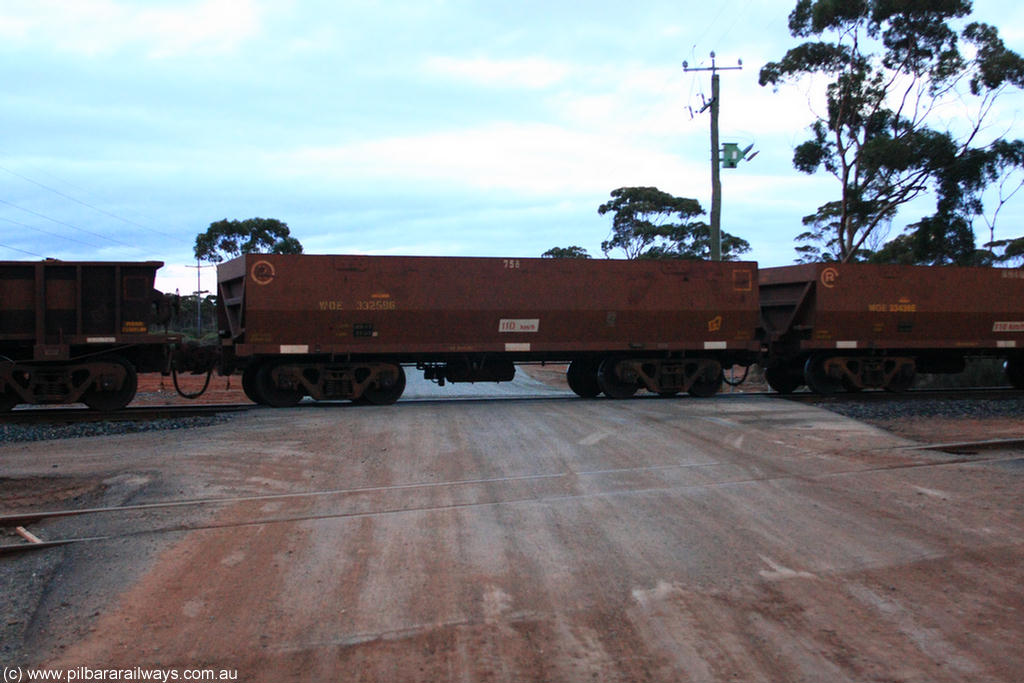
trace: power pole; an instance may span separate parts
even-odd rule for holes
[[[197,339],[202,336],[201,329],[202,329],[201,314],[202,294],[208,293],[208,290],[202,290],[201,285],[201,270],[204,268],[214,267],[214,264],[204,265],[200,265],[198,258],[195,266],[185,266],[188,268],[195,268],[197,272],[197,288],[194,294],[196,297],[196,316],[197,328],[196,335]]]
[[[682,64],[685,72],[696,71],[712,71],[712,94],[710,102],[706,103],[702,112],[710,107],[711,113],[711,165],[712,175],[711,228],[711,260],[716,261],[721,261],[721,193],[718,120],[720,104],[720,91],[718,71],[727,70],[742,70],[742,61],[735,67],[717,67],[715,63],[715,53],[711,52],[712,67],[691,68],[685,60]]]

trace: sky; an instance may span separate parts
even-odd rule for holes
[[[758,70],[797,44],[786,28],[793,1],[662,2],[433,0],[362,2],[327,0],[1,0],[0,10],[0,260],[164,260],[157,287],[165,291],[195,292],[194,238],[216,220],[260,217],[284,220],[309,253],[532,257],[554,246],[580,245],[598,258],[612,222],[596,210],[620,186],[652,186],[711,205],[709,113],[698,112],[710,94],[710,76],[681,66],[710,66],[712,50],[718,66],[743,66],[721,74],[721,141],[755,146],[757,157],[723,173],[723,229],[751,242],[749,258],[767,266],[792,264],[800,219],[837,195],[838,182],[824,173],[808,176],[792,169],[792,154],[820,106],[821,83],[803,82],[774,89],[757,85]],[[976,0],[973,19],[995,24],[1008,47],[1024,53],[1024,4],[1002,0]],[[1013,91],[1001,97],[986,134],[1024,137],[1024,96]],[[1001,210],[996,238],[1020,236],[1024,195]],[[200,289],[216,290],[213,268],[202,269]],[[932,211],[928,205],[893,226],[892,232]],[[952,106],[938,115],[953,122],[964,113]]]

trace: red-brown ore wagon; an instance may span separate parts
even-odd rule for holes
[[[317,399],[351,399],[381,404],[396,401],[405,386],[404,366],[416,366],[429,379],[442,382],[511,381],[517,362],[569,361],[568,381],[575,392],[584,396],[630,397],[641,387],[666,395],[687,391],[696,395],[712,395],[719,387],[723,364],[750,362],[759,347],[754,337],[758,315],[756,263],[550,259],[342,256],[326,255],[247,255],[218,266],[220,312],[226,367],[243,368],[243,385],[252,400],[275,406],[292,405],[307,395]]]
[[[171,335],[151,335],[148,327],[156,321],[163,298],[153,287],[155,274],[162,262],[67,262],[50,260],[39,262],[0,262],[0,411],[6,411],[21,403],[35,404],[83,402],[94,409],[109,410],[123,407],[136,395],[136,373],[166,370],[168,345],[180,339]]]
[[[771,387],[787,393],[806,383],[812,390],[825,393],[879,386],[898,392],[911,386],[916,372],[951,373],[964,370],[966,356],[1004,357],[1010,381],[1019,388],[1024,388],[1024,269],[896,266],[861,264],[811,264],[760,270],[760,300],[769,360],[765,375]]]

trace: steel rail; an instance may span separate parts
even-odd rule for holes
[[[251,527],[264,525],[338,519],[359,518],[408,513],[490,507],[531,502],[547,503],[668,491],[692,491],[782,481],[819,481],[835,478],[903,470],[966,465],[979,465],[1020,460],[1021,455],[1013,455],[980,458],[964,457],[946,459],[939,462],[914,462],[829,472],[809,476],[788,474],[681,485],[650,486],[637,489],[624,489],[596,492],[530,496],[500,500],[391,508],[380,510],[355,511],[247,519],[238,521],[185,524],[131,531],[117,534],[46,540],[39,543],[0,544],[0,555],[84,543],[155,534]],[[350,494],[365,492],[522,481],[608,474],[606,470],[528,475],[504,478],[406,484],[390,486],[260,495],[233,498],[199,499],[115,507],[16,514],[0,516],[0,528],[49,518],[108,513],[126,512],[195,505],[220,504]],[[919,450],[943,449],[947,444],[922,444],[908,447]],[[694,463],[678,467],[716,467],[722,463]],[[617,472],[648,468],[623,468]],[[977,444],[992,444],[990,440]]]
[[[131,406],[117,411],[99,412],[82,407],[28,408],[0,414],[0,424],[65,424],[89,422],[100,422],[147,421],[161,419],[199,416],[227,412],[241,412],[256,407],[250,403],[232,404],[163,405],[157,406]]]

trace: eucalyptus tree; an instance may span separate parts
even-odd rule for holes
[[[790,34],[804,41],[761,69],[758,80],[762,86],[825,78],[824,104],[810,128],[811,138],[796,147],[792,161],[798,170],[810,174],[823,169],[839,180],[840,194],[803,221],[810,228],[798,238],[804,260],[858,260],[870,256],[872,244],[906,204],[929,193],[935,198],[934,212],[907,226],[907,232],[888,246],[916,263],[976,262],[973,220],[984,212],[983,195],[987,187],[1024,168],[1024,141],[988,136],[987,126],[1001,93],[1024,85],[1024,59],[1004,45],[995,26],[967,21],[973,6],[966,0],[800,0],[789,16]]]
[[[211,223],[207,230],[197,236],[194,248],[195,259],[216,263],[222,262],[226,257],[231,258],[244,254],[255,253],[298,254],[303,252],[302,244],[290,234],[290,230],[286,223],[276,219],[252,218],[241,221],[225,219]]]
[[[623,187],[612,191],[610,200],[598,207],[599,215],[612,214],[612,231],[609,239],[602,242],[601,248],[607,257],[616,249],[622,249],[627,259],[644,258],[666,258],[709,259],[711,251],[711,233],[709,224],[696,219],[705,213],[697,199],[673,196],[654,187]],[[751,248],[745,240],[722,232],[722,258],[730,261]]]
[[[591,257],[585,248],[574,245],[567,247],[554,247],[544,252],[541,256],[543,258],[563,258],[590,259]]]

